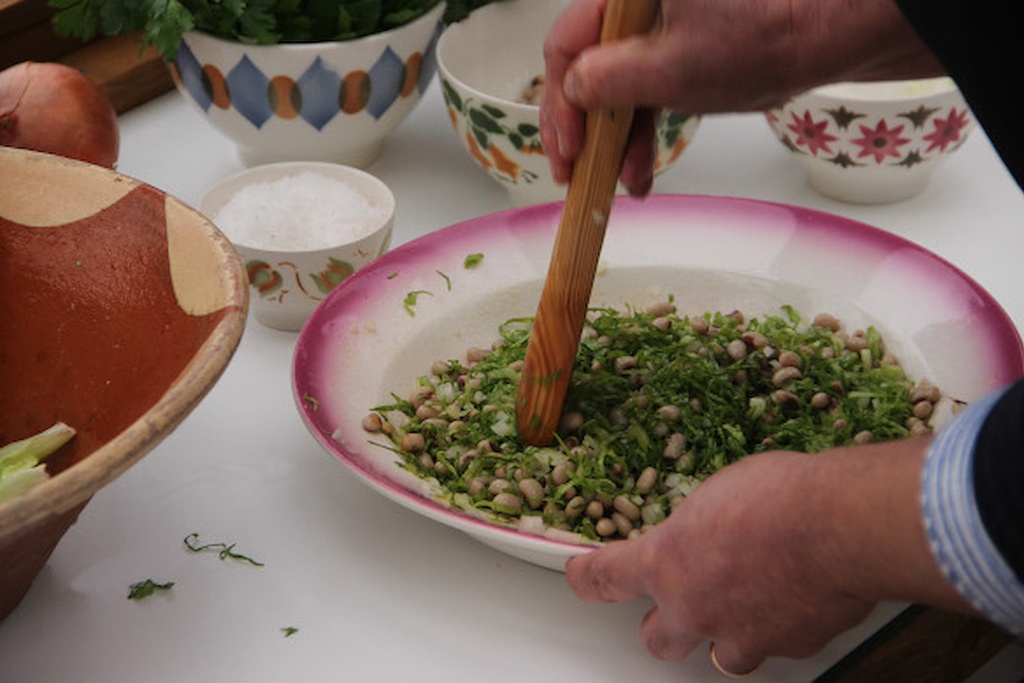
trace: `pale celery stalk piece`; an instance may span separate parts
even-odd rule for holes
[[[75,429],[62,422],[58,422],[49,428],[25,439],[7,444],[0,449],[0,503],[26,492],[46,480],[48,475],[41,461],[65,444],[76,434]]]

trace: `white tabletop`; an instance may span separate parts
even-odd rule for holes
[[[251,317],[237,353],[219,383],[179,428],[141,462],[96,495],[59,545],[22,604],[0,626],[0,682],[240,681],[578,681],[721,681],[701,651],[682,664],[656,661],[646,653],[637,635],[646,602],[610,606],[584,604],[571,594],[561,574],[515,560],[382,498],[319,448],[300,421],[290,391],[290,363],[296,335],[267,329]],[[992,293],[1021,329],[1024,324],[1024,292],[1019,276],[1024,244],[1024,198],[980,131],[938,172],[924,195],[892,206],[856,206],[817,196],[759,115],[707,117],[681,161],[656,181],[655,191],[740,196],[802,205],[862,220],[919,243],[960,267]],[[399,201],[394,240],[399,244],[452,223],[509,207],[503,190],[472,163],[449,126],[436,80],[418,109],[391,135],[382,158],[369,169],[389,184]],[[120,170],[196,205],[206,186],[241,168],[231,144],[207,126],[176,92],[123,115]],[[894,613],[889,605],[815,657],[804,661],[770,660],[757,681],[810,680],[836,662]],[[193,531],[205,542],[237,543],[236,551],[265,563],[262,568],[185,551],[182,540]],[[173,589],[139,602],[126,599],[130,584],[146,579],[174,583]]]

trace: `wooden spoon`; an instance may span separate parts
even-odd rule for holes
[[[558,425],[592,290],[593,282],[633,116],[632,108],[588,111],[583,149],[574,166],[554,244],[552,257],[535,318],[517,393],[517,425],[521,437],[531,445],[547,445],[552,442]],[[656,15],[658,0],[609,0],[603,19],[601,41],[607,42],[650,31]]]

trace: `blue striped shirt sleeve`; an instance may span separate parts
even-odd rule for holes
[[[924,523],[934,557],[949,582],[986,618],[1017,636],[1024,636],[1024,587],[1012,568],[1002,556],[984,526],[978,509],[972,473],[974,445],[987,416],[1004,392],[998,391],[972,404],[937,433],[925,460],[921,492]]]

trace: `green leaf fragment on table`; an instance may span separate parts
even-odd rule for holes
[[[289,626],[290,627],[282,627],[281,630],[286,638],[296,634],[299,630],[298,628]]]
[[[464,266],[467,270],[475,267],[481,263],[485,255],[481,253],[474,253],[466,256],[464,262]]]
[[[49,428],[30,437],[10,443],[0,448],[0,503],[19,495],[44,482],[48,477],[45,466],[40,462],[66,443],[77,433],[73,428],[60,421]]]
[[[190,533],[183,541],[184,545],[191,551],[196,553],[205,552],[216,552],[221,560],[233,559],[245,562],[258,567],[264,567],[264,563],[242,554],[235,552],[236,543],[229,544],[221,542],[215,542],[202,544],[198,544],[199,537],[199,533]]]
[[[157,583],[150,579],[131,584],[127,598],[133,600],[141,600],[149,597],[153,595],[158,591],[164,591],[169,590],[174,586],[174,582]]]

